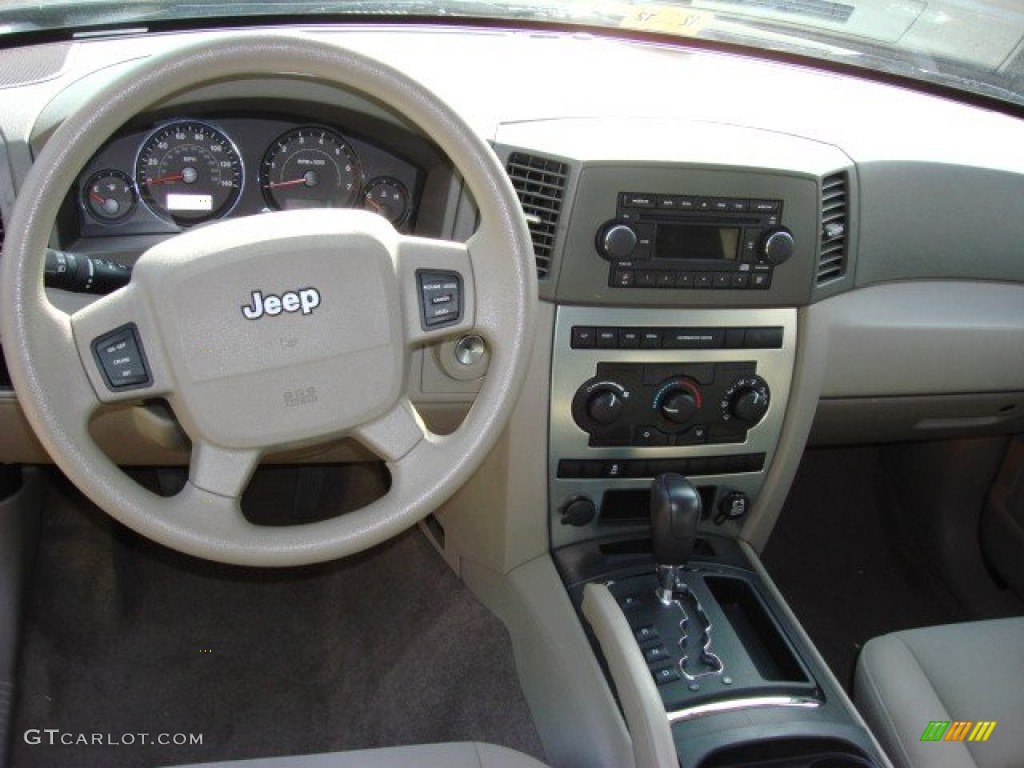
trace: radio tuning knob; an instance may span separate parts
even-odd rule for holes
[[[604,257],[611,260],[620,260],[629,258],[633,254],[638,242],[637,235],[633,228],[625,224],[614,223],[605,227],[601,232],[598,239],[598,248]]]
[[[761,257],[772,265],[778,265],[789,259],[794,254],[795,243],[792,233],[784,227],[780,227],[768,231],[762,239]]]

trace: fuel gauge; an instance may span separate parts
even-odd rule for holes
[[[112,223],[125,219],[134,209],[138,200],[132,180],[127,174],[117,170],[110,169],[99,171],[91,176],[83,187],[82,193],[84,206],[94,217],[103,222]]]
[[[389,177],[380,177],[368,182],[364,192],[364,207],[368,210],[375,212],[387,219],[397,228],[406,222],[410,214],[411,202],[410,196],[405,186],[397,180]]]

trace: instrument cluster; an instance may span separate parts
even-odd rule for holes
[[[174,233],[212,220],[276,210],[348,207],[366,208],[388,219],[396,228],[407,232],[414,224],[420,170],[396,153],[330,125],[275,117],[245,115],[198,119],[178,118],[126,132],[99,151],[79,177],[76,193],[82,237]]]

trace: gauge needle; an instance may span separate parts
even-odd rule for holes
[[[304,176],[297,179],[286,181],[272,183],[268,184],[268,188],[278,188],[289,187],[307,183],[307,178]]]
[[[96,202],[102,204],[106,202],[106,198],[104,198],[95,192],[90,192],[90,198]]]
[[[384,212],[384,205],[378,203],[376,199],[371,195],[367,195],[365,198],[367,204],[372,207],[375,211],[380,212]]]
[[[156,184],[160,184],[184,179],[183,178],[183,174],[179,173],[180,174],[166,176],[147,180],[147,184],[151,185]]]

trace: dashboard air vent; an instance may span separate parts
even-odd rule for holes
[[[822,223],[819,257],[816,280],[817,285],[822,285],[843,276],[846,270],[848,235],[847,231],[848,223],[848,178],[846,173],[838,173],[826,177],[823,182],[821,199]]]
[[[523,153],[515,152],[510,155],[507,167],[508,174],[520,200],[532,236],[539,280],[547,278],[550,272],[553,246],[568,176],[568,165],[559,161]]]

